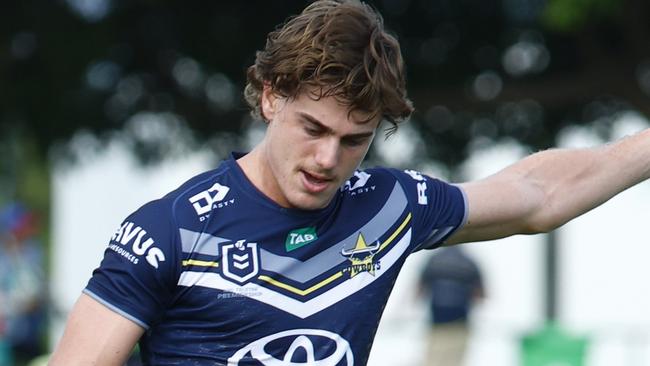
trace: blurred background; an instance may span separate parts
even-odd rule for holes
[[[254,60],[255,51],[263,47],[266,34],[289,15],[300,11],[308,1],[232,1],[22,0],[0,5],[0,239],[0,365],[25,365],[36,356],[47,353],[60,336],[64,319],[100,260],[106,243],[122,219],[147,201],[161,196],[194,174],[215,167],[232,150],[248,150],[264,135],[263,124],[251,118],[242,96],[246,69]],[[377,138],[364,165],[386,164],[418,170],[454,182],[481,178],[529,153],[550,147],[591,146],[630,134],[650,126],[650,3],[640,0],[381,0],[369,2],[383,13],[386,26],[399,38],[407,65],[409,92],[417,110],[409,122],[388,140]],[[650,186],[645,182],[549,235],[519,236],[492,243],[472,243],[463,246],[481,267],[486,295],[471,312],[472,333],[463,365],[650,365],[650,291],[645,290],[643,278],[650,278],[650,247],[646,232]],[[426,352],[427,302],[417,294],[417,278],[430,253],[419,253],[408,260],[388,305],[368,365],[420,365]]]

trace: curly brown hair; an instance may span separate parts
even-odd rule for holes
[[[381,15],[368,5],[356,0],[320,0],[311,4],[299,15],[292,17],[268,35],[265,48],[257,52],[255,63],[248,68],[245,97],[255,117],[264,119],[260,107],[260,100],[264,85],[269,85],[273,92],[283,97],[295,98],[308,87],[312,98],[316,100],[326,96],[333,96],[350,108],[350,112],[358,110],[369,114],[368,122],[379,116],[393,124],[389,132],[393,132],[399,123],[408,118],[413,111],[412,102],[407,98],[404,71],[404,65],[398,41],[385,31]]]

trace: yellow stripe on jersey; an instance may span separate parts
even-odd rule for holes
[[[316,290],[322,287],[335,280],[343,275],[342,270],[333,275],[309,288],[304,290],[302,290],[287,284],[285,284],[265,275],[260,275],[258,278],[276,286],[284,289],[299,295],[303,296],[307,295]]]
[[[394,240],[400,233],[408,223],[412,216],[410,212],[405,219],[391,236],[383,243],[381,245],[378,252],[380,252]]]
[[[316,290],[328,284],[337,279],[343,275],[342,271],[336,273],[328,278],[318,283],[307,289],[303,290],[276,280],[268,276],[264,275],[260,275],[258,278],[278,287],[279,287],[299,295],[303,296],[307,295]],[[406,226],[412,217],[410,212],[397,229],[391,235],[384,243],[382,243],[378,251],[379,252],[383,250],[387,246],[397,237]]]
[[[218,267],[218,262],[214,261],[193,260],[192,259],[188,260],[183,260],[182,263],[183,266],[192,266],[211,267]]]

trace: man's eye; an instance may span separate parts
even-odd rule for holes
[[[313,136],[318,136],[320,134],[320,130],[311,128],[306,128],[304,129],[307,134]]]
[[[343,142],[345,145],[353,147],[359,146],[364,144],[366,140],[365,138],[359,138],[357,139],[344,139]]]

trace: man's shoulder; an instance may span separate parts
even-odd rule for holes
[[[425,178],[431,178],[416,170],[408,169],[401,169],[389,167],[376,166],[374,167],[355,171],[352,177],[343,185],[342,189],[352,192],[358,189],[372,187],[371,190],[387,191],[389,194],[397,185],[403,188],[412,184],[425,180]]]
[[[163,220],[167,217],[175,221],[180,220],[182,222],[184,217],[195,217],[209,210],[213,203],[218,201],[226,195],[229,189],[227,181],[228,166],[224,162],[216,168],[199,173],[188,179],[176,188],[159,198],[147,202],[135,211],[134,214],[141,217],[156,217]]]
[[[228,163],[223,161],[217,168],[201,172],[188,179],[175,189],[169,192],[164,198],[171,198],[175,199],[180,196],[190,195],[208,189],[216,183],[226,180],[230,168]]]
[[[389,168],[379,167],[371,167],[373,168],[361,169],[354,171],[353,175],[345,182],[341,188],[342,191],[352,195],[363,193],[374,192],[378,193],[383,192],[390,192],[396,181],[396,177],[391,173]]]
[[[421,179],[426,176],[426,177],[435,179],[433,176],[427,175],[423,172],[416,169],[406,168],[402,169],[398,168],[381,166],[373,166],[375,167],[368,168],[361,170],[357,170],[355,174],[359,172],[364,172],[373,176],[375,181],[379,180],[396,181],[407,179]]]

